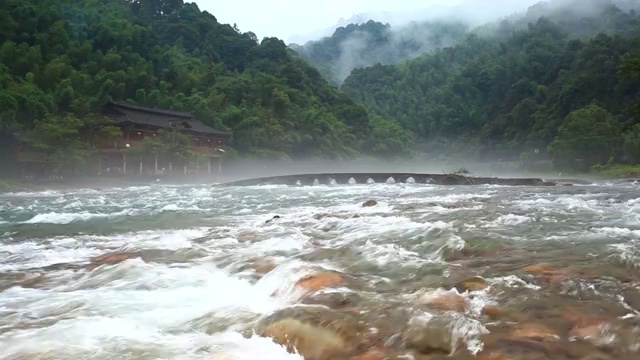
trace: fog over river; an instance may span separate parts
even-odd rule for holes
[[[439,186],[410,184],[377,184],[294,187],[281,186],[225,187],[157,184],[122,188],[65,190],[0,194],[0,359],[360,359],[479,359],[483,360],[558,359],[640,359],[640,192],[637,184],[626,182],[600,182],[566,187]]]

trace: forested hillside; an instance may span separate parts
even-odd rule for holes
[[[200,11],[196,5],[178,0],[3,0],[0,4],[0,133],[34,133],[39,141],[91,151],[78,136],[78,129],[94,121],[96,112],[109,100],[128,101],[142,105],[192,112],[207,124],[233,133],[232,145],[240,154],[301,157],[311,156],[334,157],[351,156],[359,152],[383,155],[402,153],[407,147],[408,133],[392,122],[377,118],[370,118],[366,110],[330,85],[315,69],[291,52],[280,39],[266,38],[260,41],[250,32],[243,33],[229,25],[220,24],[212,14]]]
[[[548,150],[557,167],[583,169],[613,160],[640,162],[640,128],[637,108],[640,86],[640,16],[633,10],[624,10],[604,1],[582,2],[555,9],[555,15],[540,18],[524,27],[520,24],[502,20],[491,37],[488,32],[470,34],[461,44],[397,65],[379,65],[354,71],[341,88],[381,117],[394,119],[416,134],[422,149],[432,152],[476,154],[481,158],[498,158],[509,160],[545,158]],[[584,8],[590,4],[592,12],[572,10]],[[594,36],[594,31],[607,31]]]
[[[340,85],[353,69],[367,67],[378,63],[385,64],[392,64],[405,60],[411,59],[428,52],[452,45],[462,40],[469,29],[464,23],[455,21],[442,21],[416,22],[396,29],[387,24],[370,20],[362,24],[351,24],[345,27],[338,28],[332,36],[307,43],[302,46],[295,44],[289,46],[318,69],[322,75],[336,85]]]

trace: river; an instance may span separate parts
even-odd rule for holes
[[[640,359],[640,194],[637,183],[603,182],[569,187],[436,186],[409,184],[381,184],[295,187],[277,186],[231,187],[153,184],[148,186],[96,189],[80,189],[0,194],[0,359],[387,359]]]

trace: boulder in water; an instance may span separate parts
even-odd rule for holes
[[[288,318],[276,322],[269,325],[261,332],[261,336],[272,338],[275,342],[286,347],[289,352],[299,352],[305,359],[314,360],[321,360],[335,358],[339,358],[346,355],[349,351],[349,345],[337,334],[330,330],[314,326],[292,318]]]
[[[279,215],[276,215],[274,216],[270,219],[265,221],[265,224],[269,224],[278,219],[279,219],[283,218]]]
[[[368,200],[362,204],[362,207],[373,207],[377,205],[378,205],[377,201],[373,200]]]
[[[349,358],[354,352],[361,352],[364,346],[363,342],[365,329],[351,313],[341,313],[321,307],[294,307],[279,311],[262,320],[258,326],[257,333],[262,336],[271,338],[277,343],[287,347],[289,352],[298,352],[306,359],[313,360],[336,359]]]

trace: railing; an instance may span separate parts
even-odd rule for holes
[[[118,139],[110,142],[98,142],[96,145],[97,148],[104,150],[110,150],[121,151],[127,148],[131,148],[135,148],[141,146],[142,141],[129,140],[122,139]],[[210,155],[214,156],[217,155],[222,155],[219,153],[217,148],[200,146],[189,146],[189,149],[194,152],[199,154]]]

